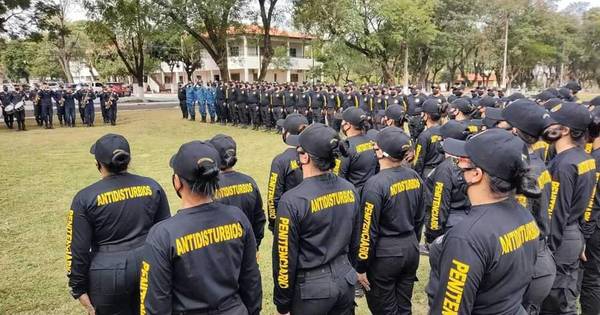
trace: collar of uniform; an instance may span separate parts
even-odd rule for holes
[[[178,214],[190,214],[198,212],[208,211],[215,208],[215,201],[211,201],[213,202],[206,203],[191,207],[187,208],[179,209],[177,213]]]

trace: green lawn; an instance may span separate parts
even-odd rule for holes
[[[45,130],[32,127],[33,120],[26,121],[30,126],[28,132],[17,132],[0,126],[0,183],[2,190],[0,199],[0,314],[83,314],[82,308],[69,296],[64,268],[65,233],[66,213],[76,192],[99,179],[94,160],[89,151],[91,144],[102,135],[109,132],[120,133],[129,139],[132,150],[131,172],[151,177],[157,180],[167,191],[173,214],[178,209],[179,201],[171,187],[171,170],[168,165],[168,160],[181,144],[188,141],[208,138],[218,133],[224,133],[233,137],[238,143],[238,169],[256,179],[264,195],[271,159],[285,148],[279,135],[268,133],[183,121],[178,109],[120,112],[117,127],[99,125],[93,128],[57,128],[53,130]],[[263,279],[263,314],[273,314],[271,260],[272,234],[267,231],[260,250],[260,266]],[[423,292],[428,276],[428,261],[423,257],[413,300],[415,314],[426,314],[426,298]],[[360,299],[358,314],[369,314],[364,298]]]

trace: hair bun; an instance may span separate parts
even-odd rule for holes
[[[130,162],[131,158],[129,153],[123,150],[116,150],[111,159],[111,164],[118,166],[126,165]]]
[[[522,194],[529,198],[538,198],[543,194],[538,184],[538,182],[528,168],[525,168],[518,171],[515,175],[515,180],[517,183],[516,189],[518,194]]]
[[[217,177],[219,173],[219,168],[217,164],[212,160],[204,160],[199,162],[197,165],[198,176],[202,178],[202,179],[209,180]]]

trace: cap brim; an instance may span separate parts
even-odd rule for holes
[[[276,121],[276,125],[281,128],[283,128],[285,120],[286,119],[279,119]]]
[[[90,152],[91,154],[95,154],[95,150],[96,144],[95,142],[90,148]]]
[[[169,167],[173,168],[174,161],[176,156],[176,154],[175,154],[170,158],[169,163]]]
[[[288,135],[285,140],[285,143],[291,146],[297,147],[301,145],[300,144],[299,140],[300,136],[298,135]]]
[[[444,140],[443,145],[442,145],[445,152],[450,155],[458,157],[469,157],[466,151],[465,146],[466,142],[464,141],[449,138]]]

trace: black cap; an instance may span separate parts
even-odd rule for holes
[[[565,100],[570,100],[572,97],[572,92],[570,89],[566,88],[562,87],[564,88],[560,88],[558,91],[559,94],[558,97]]]
[[[104,164],[111,164],[114,156],[118,153],[124,152],[128,155],[131,155],[130,148],[128,141],[121,135],[108,133],[100,138],[92,145],[90,149],[90,153],[94,155],[96,160]]]
[[[545,90],[535,96],[535,100],[539,102],[545,102],[557,96],[556,94],[549,90]]]
[[[487,107],[485,111],[485,116],[482,120],[483,125],[484,125],[488,128],[494,128],[498,122],[505,120],[502,116],[502,109],[499,108]]]
[[[403,119],[405,115],[405,113],[404,109],[401,105],[395,104],[389,106],[385,109],[384,116],[395,121],[399,121]]]
[[[215,169],[218,171],[219,165],[221,164],[219,154],[216,148],[208,142],[198,141],[194,141],[183,144],[176,154],[172,156],[169,165],[173,169],[174,173],[188,181],[195,181],[201,179],[205,176],[206,172]]]
[[[222,134],[218,134],[208,141],[208,142],[213,145],[219,154],[222,163],[224,162],[227,156],[237,156],[237,148],[236,143],[233,138],[227,135]]]
[[[462,140],[466,139],[469,134],[468,126],[458,121],[454,120],[450,120],[439,128],[433,129],[435,133],[441,136],[445,139],[451,138],[454,139]]]
[[[367,117],[365,111],[359,108],[355,107],[350,107],[346,109],[345,109],[342,114],[342,119],[347,122],[351,124],[351,125],[358,126],[365,121],[366,121]]]
[[[480,107],[495,107],[497,99],[493,97],[489,96],[485,96],[479,100],[478,105]]]
[[[600,104],[600,96],[597,96],[595,97],[589,101],[589,105],[594,106],[599,106]]]
[[[591,116],[589,111],[585,107],[574,102],[564,102],[557,105],[550,109],[550,115],[557,123],[570,128],[581,131],[585,131],[589,125],[591,121]]]
[[[456,108],[460,111],[464,113],[469,113],[472,111],[472,107],[471,103],[468,99],[464,98],[458,98],[451,103],[451,107],[455,107]]]
[[[450,155],[469,158],[476,166],[482,169],[489,175],[500,178],[507,181],[513,181],[515,175],[519,173],[527,166],[528,153],[525,143],[518,137],[516,137],[511,133],[502,129],[490,129],[476,135],[465,141],[450,139],[444,140],[443,145],[444,150]]]
[[[440,112],[440,103],[438,99],[436,98],[431,98],[426,100],[417,112],[432,113],[436,114]]]
[[[302,127],[308,125],[308,122],[305,116],[300,114],[294,113],[289,115],[284,119],[280,119],[276,122],[278,126],[284,129],[290,134],[294,135],[298,135],[301,131]]]
[[[332,158],[334,150],[338,148],[339,138],[337,132],[333,129],[321,123],[314,123],[306,128],[298,135],[292,135],[288,136],[288,144],[300,147],[310,154],[322,158]]]
[[[411,148],[411,143],[410,139],[402,129],[394,126],[390,126],[385,128],[378,133],[375,138],[375,141],[380,149],[384,152],[384,154],[396,159],[402,159],[407,151]]]
[[[524,99],[522,99],[512,103],[503,110],[502,114],[505,120],[509,122],[514,127],[533,137],[539,137],[546,128],[551,125],[557,122],[551,117],[547,111],[532,101]]]
[[[571,80],[572,81],[567,82],[565,86],[565,87],[574,92],[577,92],[581,90],[581,86],[577,81]]]
[[[512,94],[508,96],[508,100],[511,102],[517,101],[516,100],[525,98],[525,96],[521,93],[517,92]]]
[[[549,110],[557,105],[562,103],[562,101],[560,98],[556,98],[556,97],[548,100],[543,104],[545,108],[545,109]]]

